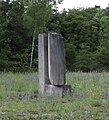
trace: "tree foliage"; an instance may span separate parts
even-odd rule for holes
[[[66,51],[66,65],[68,71],[96,71],[109,70],[109,7],[102,9],[97,7],[89,8],[70,9],[66,12],[65,8],[62,12],[58,12],[56,8],[56,0],[18,0],[10,2],[9,0],[5,1],[1,1],[0,4],[0,71],[28,71],[30,62],[31,50],[31,46],[34,45],[34,51],[32,62],[32,70],[37,70],[38,59],[37,56],[38,51],[37,48],[37,37],[40,32],[45,32],[52,31],[60,33],[64,38],[65,47]]]

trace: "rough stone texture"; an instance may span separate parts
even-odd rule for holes
[[[38,68],[39,82],[39,93],[40,95],[44,94],[44,92],[45,84],[49,84],[50,82],[49,83],[48,72],[48,38],[47,34],[42,33],[44,34],[39,34],[38,39],[38,61],[39,59]]]
[[[69,85],[59,86],[49,85],[45,85],[45,94],[48,96],[57,96],[61,97],[64,96],[72,94],[71,93],[71,86]]]
[[[63,96],[70,95],[71,95],[71,85],[64,85],[63,88]]]
[[[62,87],[58,87],[53,85],[45,85],[45,95],[50,96],[60,96],[61,98],[63,90],[63,85]]]
[[[63,38],[60,34],[54,33],[48,33],[48,65],[49,75],[49,79],[52,85],[58,85],[56,86],[64,85],[65,83],[65,56],[64,45]]]
[[[65,85],[65,56],[64,45],[63,38],[60,34],[54,33],[47,33],[49,34],[41,33],[43,34],[39,34],[38,39],[38,61],[39,61],[38,65],[39,89],[39,95],[41,96],[45,95],[50,96],[59,96],[61,97],[66,95],[70,95],[71,93],[71,86],[69,85]]]

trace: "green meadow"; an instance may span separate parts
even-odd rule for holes
[[[71,96],[65,96],[62,98],[56,97],[50,96],[52,97],[43,96],[42,98],[38,96],[38,77],[37,73],[0,73],[0,120],[109,120],[109,73],[104,72],[100,73],[92,72],[94,73],[86,73],[78,72],[68,73],[67,71],[66,78],[66,84],[67,84],[71,85],[72,89],[72,91]]]

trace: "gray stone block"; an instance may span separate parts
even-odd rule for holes
[[[45,95],[50,96],[57,96],[61,97],[64,96],[72,94],[71,93],[71,86],[69,85],[59,86],[49,85],[45,85]]]
[[[66,70],[65,63],[66,65],[65,60],[65,54],[64,45],[63,38],[60,34],[54,33],[48,33],[48,67],[49,73],[48,71],[49,75],[49,79],[52,85],[58,85],[56,86],[64,85],[65,83],[65,68]]]
[[[39,84],[39,93],[40,95],[44,93],[44,90],[45,84],[49,84],[50,82],[48,76],[48,35],[43,33],[44,34],[39,34],[38,39],[38,70]]]
[[[63,96],[71,95],[71,85],[64,85],[63,88]]]
[[[45,95],[50,96],[60,96],[61,97],[62,96],[63,88],[64,87],[59,87],[52,85],[45,85]]]
[[[43,34],[39,34],[38,39],[38,65],[39,89],[39,94],[40,96],[44,95],[55,96],[59,96],[61,97],[66,95],[70,95],[71,93],[71,86],[69,85],[65,85],[65,71],[66,67],[65,62],[65,56],[64,45],[63,38],[60,34],[54,33],[47,33],[49,34],[41,33]]]

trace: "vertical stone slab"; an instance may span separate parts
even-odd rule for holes
[[[55,85],[60,86],[65,84],[65,54],[64,45],[63,38],[60,34],[54,33],[48,33],[48,68],[49,74],[48,72],[49,76],[49,79],[52,85]]]
[[[38,39],[38,63],[39,61],[38,66],[38,70],[39,84],[39,95],[43,95],[44,94],[45,84],[49,84],[48,71],[48,35],[43,33],[41,34],[39,34]]]

